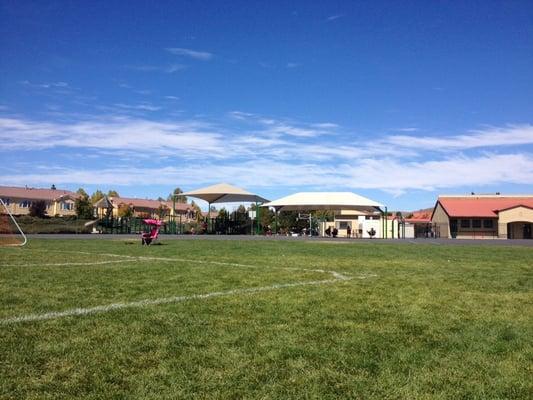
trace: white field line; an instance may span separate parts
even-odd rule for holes
[[[54,266],[79,266],[96,265],[113,264],[118,263],[131,262],[131,259],[125,259],[123,260],[115,260],[87,262],[80,262],[58,263],[36,264],[20,264],[2,265],[2,267],[31,267]]]
[[[38,321],[54,319],[73,316],[79,316],[98,313],[102,313],[127,308],[137,308],[155,305],[183,302],[193,300],[199,300],[232,295],[256,293],[301,286],[328,284],[349,280],[353,278],[358,279],[365,279],[378,276],[375,274],[360,274],[356,276],[351,276],[335,271],[319,269],[312,269],[292,267],[279,267],[275,269],[291,270],[329,274],[333,276],[333,279],[306,281],[302,281],[291,283],[282,283],[263,287],[238,289],[185,296],[178,296],[155,299],[147,299],[125,303],[114,303],[106,305],[84,308],[76,308],[68,310],[56,312],[51,312],[40,314],[31,314],[8,318],[0,319],[0,325],[14,324],[14,323]],[[40,266],[47,265],[59,266],[78,265],[94,265],[127,262],[147,261],[186,262],[202,264],[207,264],[259,269],[272,267],[225,262],[190,259],[139,256],[141,257],[112,254],[98,254],[99,256],[120,257],[125,258],[120,260],[80,263],[70,263],[40,264]],[[75,253],[95,255],[94,253],[82,252]]]
[[[290,283],[276,284],[269,286],[250,288],[238,289],[185,296],[179,296],[154,299],[146,299],[138,301],[124,303],[114,303],[100,306],[85,308],[76,308],[58,312],[52,312],[40,314],[31,314],[8,318],[0,320],[0,325],[5,325],[26,322],[30,322],[47,320],[75,316],[80,316],[99,313],[102,313],[129,308],[141,308],[151,306],[164,304],[177,303],[194,300],[202,300],[219,297],[243,294],[250,294],[302,286],[306,286],[327,284],[339,282],[339,278],[314,281],[305,281]],[[343,278],[345,280],[350,278]]]
[[[259,269],[272,267],[217,261],[180,258],[156,257],[120,255],[109,253],[101,253],[97,256],[119,257],[124,259],[120,260],[108,261],[100,261],[61,263],[39,264],[9,265],[5,265],[2,267],[14,267],[21,266],[28,267],[51,266],[78,266],[101,265],[127,262],[148,261],[179,262],[228,266],[234,267]],[[292,267],[274,267],[277,269],[324,273],[332,274],[336,278],[342,280],[349,279],[348,275],[341,274],[335,271],[331,271],[320,269],[312,269]],[[75,251],[71,251],[73,253],[95,255],[95,253]]]

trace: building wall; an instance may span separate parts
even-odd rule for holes
[[[498,237],[503,238],[507,238],[509,234],[513,238],[521,238],[523,234],[522,225],[516,224],[512,224],[516,222],[526,222],[533,223],[533,209],[525,207],[516,207],[511,209],[502,211],[499,213],[498,228]],[[508,224],[512,223],[511,224],[512,233],[508,231]]]
[[[493,239],[498,237],[498,220],[495,218],[457,218],[458,225],[457,238],[470,239],[487,239],[485,238]],[[487,227],[485,224],[486,220],[489,224]],[[464,222],[467,226],[463,226]]]
[[[451,236],[450,231],[449,218],[440,203],[437,203],[436,207],[434,211],[432,219],[432,223],[435,224],[440,234],[440,238],[450,238]]]
[[[75,215],[75,204],[74,200],[68,199],[58,201],[44,200],[46,204],[46,214],[49,216],[66,216]],[[12,197],[2,197],[2,199],[7,206],[9,212],[15,215],[28,215],[32,202],[39,201],[39,199],[28,199]]]

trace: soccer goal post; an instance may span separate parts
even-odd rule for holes
[[[5,246],[24,246],[27,242],[27,238],[14,217],[8,208],[5,202],[0,197],[0,247]]]

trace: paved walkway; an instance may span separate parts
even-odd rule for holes
[[[432,245],[476,245],[499,246],[528,246],[533,247],[533,240],[529,240],[483,239],[377,239],[359,239],[316,237],[269,236],[232,235],[160,235],[160,240],[242,240],[285,241],[300,241],[333,243],[352,244],[367,244],[371,243],[380,244],[399,244]],[[128,239],[140,241],[140,235],[102,234],[34,234],[27,235],[30,240],[34,238],[45,239],[108,239],[123,240]]]

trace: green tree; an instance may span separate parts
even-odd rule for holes
[[[96,202],[104,197],[103,191],[97,190],[91,195],[90,200],[92,204],[96,203]]]
[[[174,190],[167,198],[168,201],[172,201],[174,196],[175,196],[177,204],[178,203],[187,203],[187,197],[185,196],[179,195],[184,192],[178,187],[174,189]]]
[[[158,208],[156,212],[159,218],[162,219],[168,215],[170,211],[170,210],[165,204],[161,204]]]
[[[133,209],[129,204],[121,203],[118,207],[118,217],[128,218],[133,216]]]
[[[115,190],[109,190],[107,196],[110,197],[120,197],[119,193]]]
[[[43,200],[37,200],[32,202],[29,208],[29,215],[33,217],[44,218],[46,215],[46,207],[47,209],[46,202]]]
[[[84,195],[86,196],[80,195],[75,201],[75,210],[78,217],[82,219],[90,219],[94,217],[93,210],[93,206],[87,194]]]
[[[86,191],[82,188],[81,187],[75,192],[81,196],[86,197],[88,198],[89,196]]]
[[[202,222],[203,220],[203,216],[201,210],[201,209],[193,200],[191,203],[191,208],[194,209],[195,213],[195,218],[196,222]]]

